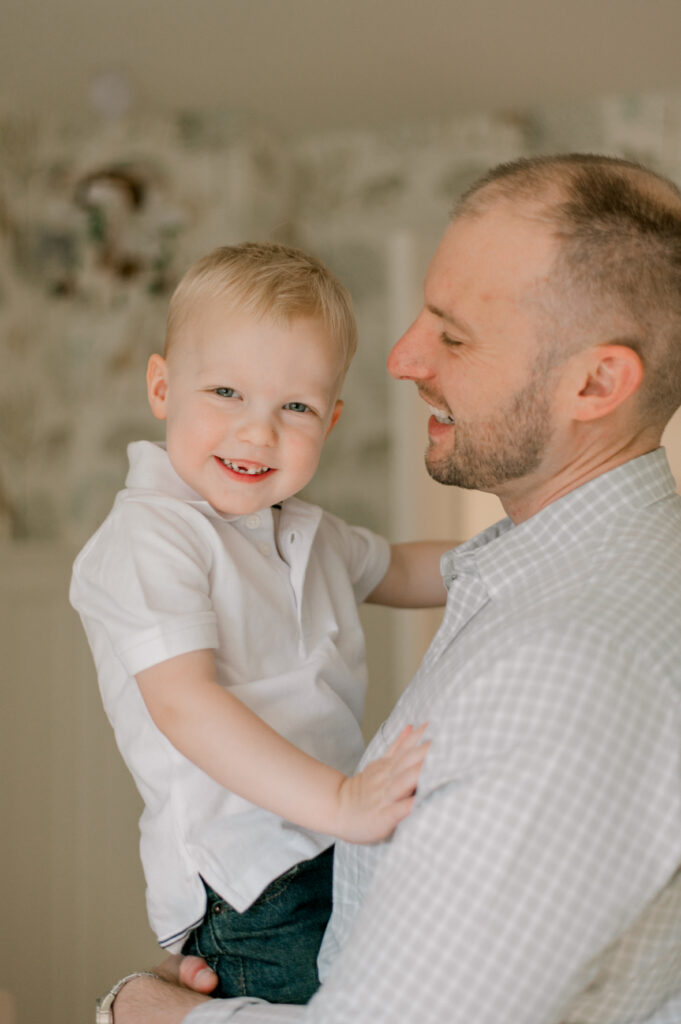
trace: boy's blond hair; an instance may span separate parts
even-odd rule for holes
[[[331,271],[317,259],[296,248],[273,243],[261,242],[219,247],[193,264],[184,275],[171,297],[167,323],[165,349],[166,358],[175,339],[189,318],[195,304],[218,298],[225,299],[236,308],[252,313],[256,317],[267,317],[288,322],[298,317],[318,317],[337,342],[343,355],[344,373],[349,365],[357,348],[357,327],[351,299],[347,290]]]

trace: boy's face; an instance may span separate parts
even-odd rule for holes
[[[166,444],[171,463],[180,477],[220,513],[242,515],[267,507],[295,494],[313,478],[325,439],[340,415],[343,403],[336,399],[344,376],[340,349],[320,319],[300,318],[287,324],[238,312],[217,298],[191,314],[180,336],[174,340],[167,360],[156,354],[150,358],[147,374],[148,396],[155,417],[166,420]]]

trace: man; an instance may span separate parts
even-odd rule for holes
[[[116,1024],[218,1024],[293,1020],[311,1024],[507,1024],[670,1024],[681,1020],[681,506],[660,442],[664,426],[681,401],[681,193],[670,183],[630,163],[586,155],[519,161],[493,170],[463,198],[427,272],[424,310],[391,352],[388,369],[396,378],[413,381],[432,410],[426,464],[435,480],[498,494],[509,518],[443,557],[448,603],[443,623],[416,676],[366,754],[375,758],[407,722],[429,720],[432,745],[422,773],[415,809],[389,842],[367,847],[338,846],[333,913],[322,952],[323,986],[306,1008],[216,1001],[149,977],[125,985],[116,1004]],[[202,965],[190,960],[182,965],[186,982]],[[207,988],[211,980],[204,970],[193,984]]]

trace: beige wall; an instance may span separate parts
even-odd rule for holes
[[[621,93],[651,89],[672,91],[681,84],[678,41],[681,36],[681,6],[677,0],[485,0],[420,0],[415,4],[390,0],[256,0],[143,0],[55,0],[46,18],[44,0],[3,0],[0,42],[0,94],[11,108],[32,112],[46,108],[83,117],[91,104],[114,111],[126,100],[119,87],[97,78],[102,71],[122,74],[134,104],[162,110],[211,110],[225,103],[290,134],[361,124],[378,126],[491,108],[517,109],[540,102],[552,103],[609,92]]]
[[[0,819],[2,826],[0,865],[2,920],[0,959],[0,987],[12,991],[18,1006],[18,1024],[75,1024],[93,1019],[94,998],[126,972],[155,961],[156,945],[146,922],[141,871],[137,851],[139,800],[119,755],[99,701],[94,672],[82,629],[66,598],[73,552],[56,547],[33,544],[0,547],[0,621],[2,625],[2,713],[0,717]]]

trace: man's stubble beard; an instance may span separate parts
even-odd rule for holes
[[[454,449],[436,458],[431,444],[426,452],[426,468],[431,477],[442,484],[492,492],[508,481],[515,480],[530,474],[538,467],[552,433],[549,380],[550,375],[536,369],[528,383],[510,399],[506,408],[494,418],[471,428],[458,422],[454,414]]]

